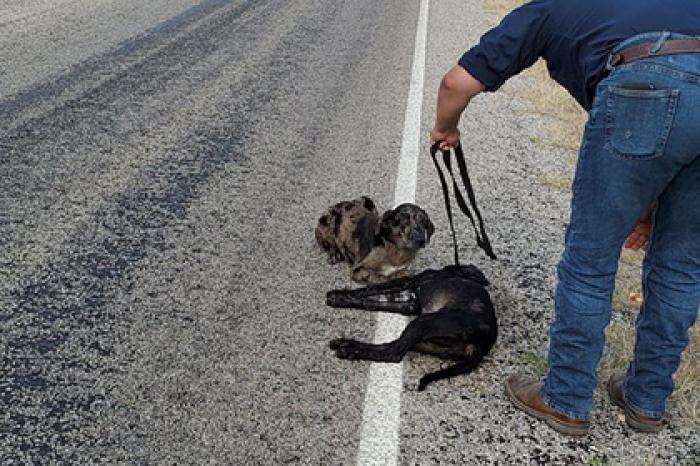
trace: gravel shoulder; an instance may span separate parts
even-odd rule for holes
[[[563,239],[568,219],[570,194],[541,185],[538,181],[543,175],[573,176],[573,166],[567,152],[532,142],[544,139],[547,126],[541,115],[534,114],[516,94],[527,92],[527,78],[519,77],[509,81],[500,92],[478,96],[464,115],[460,127],[471,176],[491,240],[499,259],[491,262],[476,246],[468,220],[460,218],[462,226],[458,235],[462,259],[477,264],[492,282],[491,292],[499,320],[499,340],[482,367],[472,374],[430,387],[427,392],[415,392],[415,384],[422,374],[434,369],[439,362],[423,356],[414,356],[406,365],[401,437],[401,464],[433,464],[442,463],[481,464],[695,464],[700,454],[700,434],[677,421],[656,437],[635,433],[626,427],[618,409],[611,405],[600,389],[595,397],[592,434],[583,440],[574,440],[558,435],[542,423],[531,419],[512,407],[503,392],[503,382],[508,375],[517,372],[537,373],[529,360],[546,356],[549,324],[553,316],[553,297],[556,264],[563,248]],[[440,1],[431,4],[423,129],[426,136],[430,127],[440,77],[488,27],[479,2]],[[436,240],[422,256],[418,268],[446,264],[452,260],[449,228],[443,211],[441,193],[430,161],[427,157],[421,162],[417,202],[427,205],[437,223]]]

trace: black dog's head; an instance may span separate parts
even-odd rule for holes
[[[406,203],[400,205],[394,209],[386,211],[382,216],[379,229],[379,235],[382,239],[393,243],[400,249],[417,251],[417,250],[426,246],[434,232],[434,226],[426,212],[415,204]]]
[[[471,265],[450,265],[443,268],[443,270],[448,271],[451,273],[455,273],[467,279],[479,284],[483,286],[488,286],[489,282],[481,270],[475,266],[470,264]]]

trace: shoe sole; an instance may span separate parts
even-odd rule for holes
[[[588,435],[589,431],[589,427],[582,427],[572,426],[564,423],[549,415],[544,414],[531,408],[520,401],[513,393],[510,388],[509,384],[505,383],[505,387],[507,396],[514,405],[526,413],[538,419],[545,421],[551,428],[560,433],[567,435],[581,437]]]
[[[635,419],[633,414],[624,402],[617,399],[613,394],[611,380],[608,380],[607,386],[607,390],[610,401],[615,405],[623,410],[625,414],[625,418],[627,425],[636,431],[643,433],[658,433],[663,427],[663,425],[658,425],[640,422]]]

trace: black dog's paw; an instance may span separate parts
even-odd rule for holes
[[[339,348],[342,344],[349,341],[348,339],[344,339],[340,338],[342,339],[335,339],[330,341],[329,344],[330,349],[335,350]]]
[[[349,342],[342,345],[336,349],[336,356],[341,359],[352,360],[357,359],[357,354],[356,350],[353,345]]]
[[[339,307],[341,304],[341,298],[343,294],[341,290],[332,290],[326,293],[326,304],[331,307]],[[338,340],[333,340],[336,341]]]
[[[329,345],[331,349],[335,350],[336,356],[341,359],[346,359],[351,360],[356,358],[356,352],[355,343],[353,340],[343,339],[335,339],[330,342]]]

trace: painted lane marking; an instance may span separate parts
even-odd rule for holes
[[[393,364],[372,363],[370,367],[368,385],[364,402],[360,441],[357,461],[357,465],[396,465],[398,453],[401,400],[403,384],[403,363]],[[429,0],[421,0],[414,50],[413,64],[403,131],[398,172],[394,198],[394,206],[408,202],[414,202],[417,178],[417,163],[420,150],[421,116],[424,82],[425,55],[429,6]],[[396,314],[378,313],[374,339],[375,344],[393,340],[398,337],[407,324],[406,317]]]

